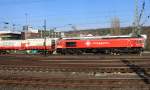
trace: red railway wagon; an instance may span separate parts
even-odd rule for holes
[[[75,54],[92,53],[96,54],[101,53],[109,54],[112,53],[139,53],[143,51],[144,47],[144,43],[145,39],[142,37],[125,37],[123,38],[117,37],[113,38],[97,38],[81,39],[83,38],[79,39],[62,39],[58,41],[57,46],[57,53],[62,54]]]

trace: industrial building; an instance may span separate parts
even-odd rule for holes
[[[21,32],[17,32],[7,31],[0,31],[0,40],[13,40],[22,39],[21,36]]]
[[[22,32],[16,31],[12,31],[11,29],[7,30],[4,29],[0,31],[0,40],[13,40],[26,39],[41,38],[46,38],[44,37],[53,38],[59,38],[64,37],[64,33],[62,32],[60,32],[48,29],[46,30],[33,29],[31,26],[23,26],[23,31]]]
[[[30,38],[43,38],[47,37],[52,38],[59,38],[64,37],[64,33],[62,32],[60,32],[49,29],[44,30],[40,29],[34,29],[30,26],[25,26],[23,27],[22,38],[26,39],[28,38],[32,39]]]

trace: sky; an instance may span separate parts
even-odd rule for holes
[[[0,25],[1,29],[4,25],[3,21],[4,22],[9,22],[11,26],[13,24],[14,24],[19,27],[20,27],[27,24],[26,23],[34,27],[35,28],[42,28],[44,21],[45,18],[47,22],[47,28],[51,28],[56,27],[61,30],[66,29],[66,27],[71,27],[70,25],[76,26],[78,28],[97,28],[110,27],[111,25],[111,21],[113,17],[119,17],[120,21],[122,27],[129,26],[131,26],[134,20],[134,1],[136,0],[0,0]],[[147,15],[150,15],[150,0],[144,0],[146,1],[146,5],[143,17],[143,21],[146,19]],[[143,0],[139,0],[139,8],[141,8]],[[150,25],[150,20],[147,20],[146,25]]]

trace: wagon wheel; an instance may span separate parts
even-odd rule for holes
[[[121,54],[119,50],[118,49],[114,49],[111,51],[111,55],[116,55],[117,56]]]
[[[80,55],[84,53],[80,50],[77,50],[76,53],[78,55]]]

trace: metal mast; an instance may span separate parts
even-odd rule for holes
[[[45,24],[47,23],[45,18],[44,23],[44,32],[46,32],[47,25]],[[46,36],[45,35],[45,37],[46,37]]]
[[[142,6],[142,10],[141,8],[140,13],[139,12],[138,1],[140,0],[135,0],[135,11],[134,24],[133,35],[136,36],[140,36],[141,32],[141,28],[142,24],[140,24],[142,17],[144,13],[145,7],[145,0],[143,0]]]
[[[45,18],[44,23],[44,27],[43,25],[44,29],[44,45],[45,49],[44,51],[45,57],[47,53],[46,46],[46,35],[47,23]]]
[[[135,0],[135,13],[133,14],[135,14],[134,18],[134,22],[133,25],[134,23],[133,36],[137,36],[140,35],[140,28],[139,21],[140,23],[139,18],[138,4],[138,0]]]
[[[138,4],[138,0],[135,0],[135,24],[138,29],[139,23],[139,17]]]
[[[26,26],[24,33],[24,39],[26,40],[28,37],[27,33],[28,35],[28,14],[26,12],[25,14],[26,23],[25,28]]]
[[[29,14],[25,13],[26,23],[26,27],[28,24],[28,15]]]

